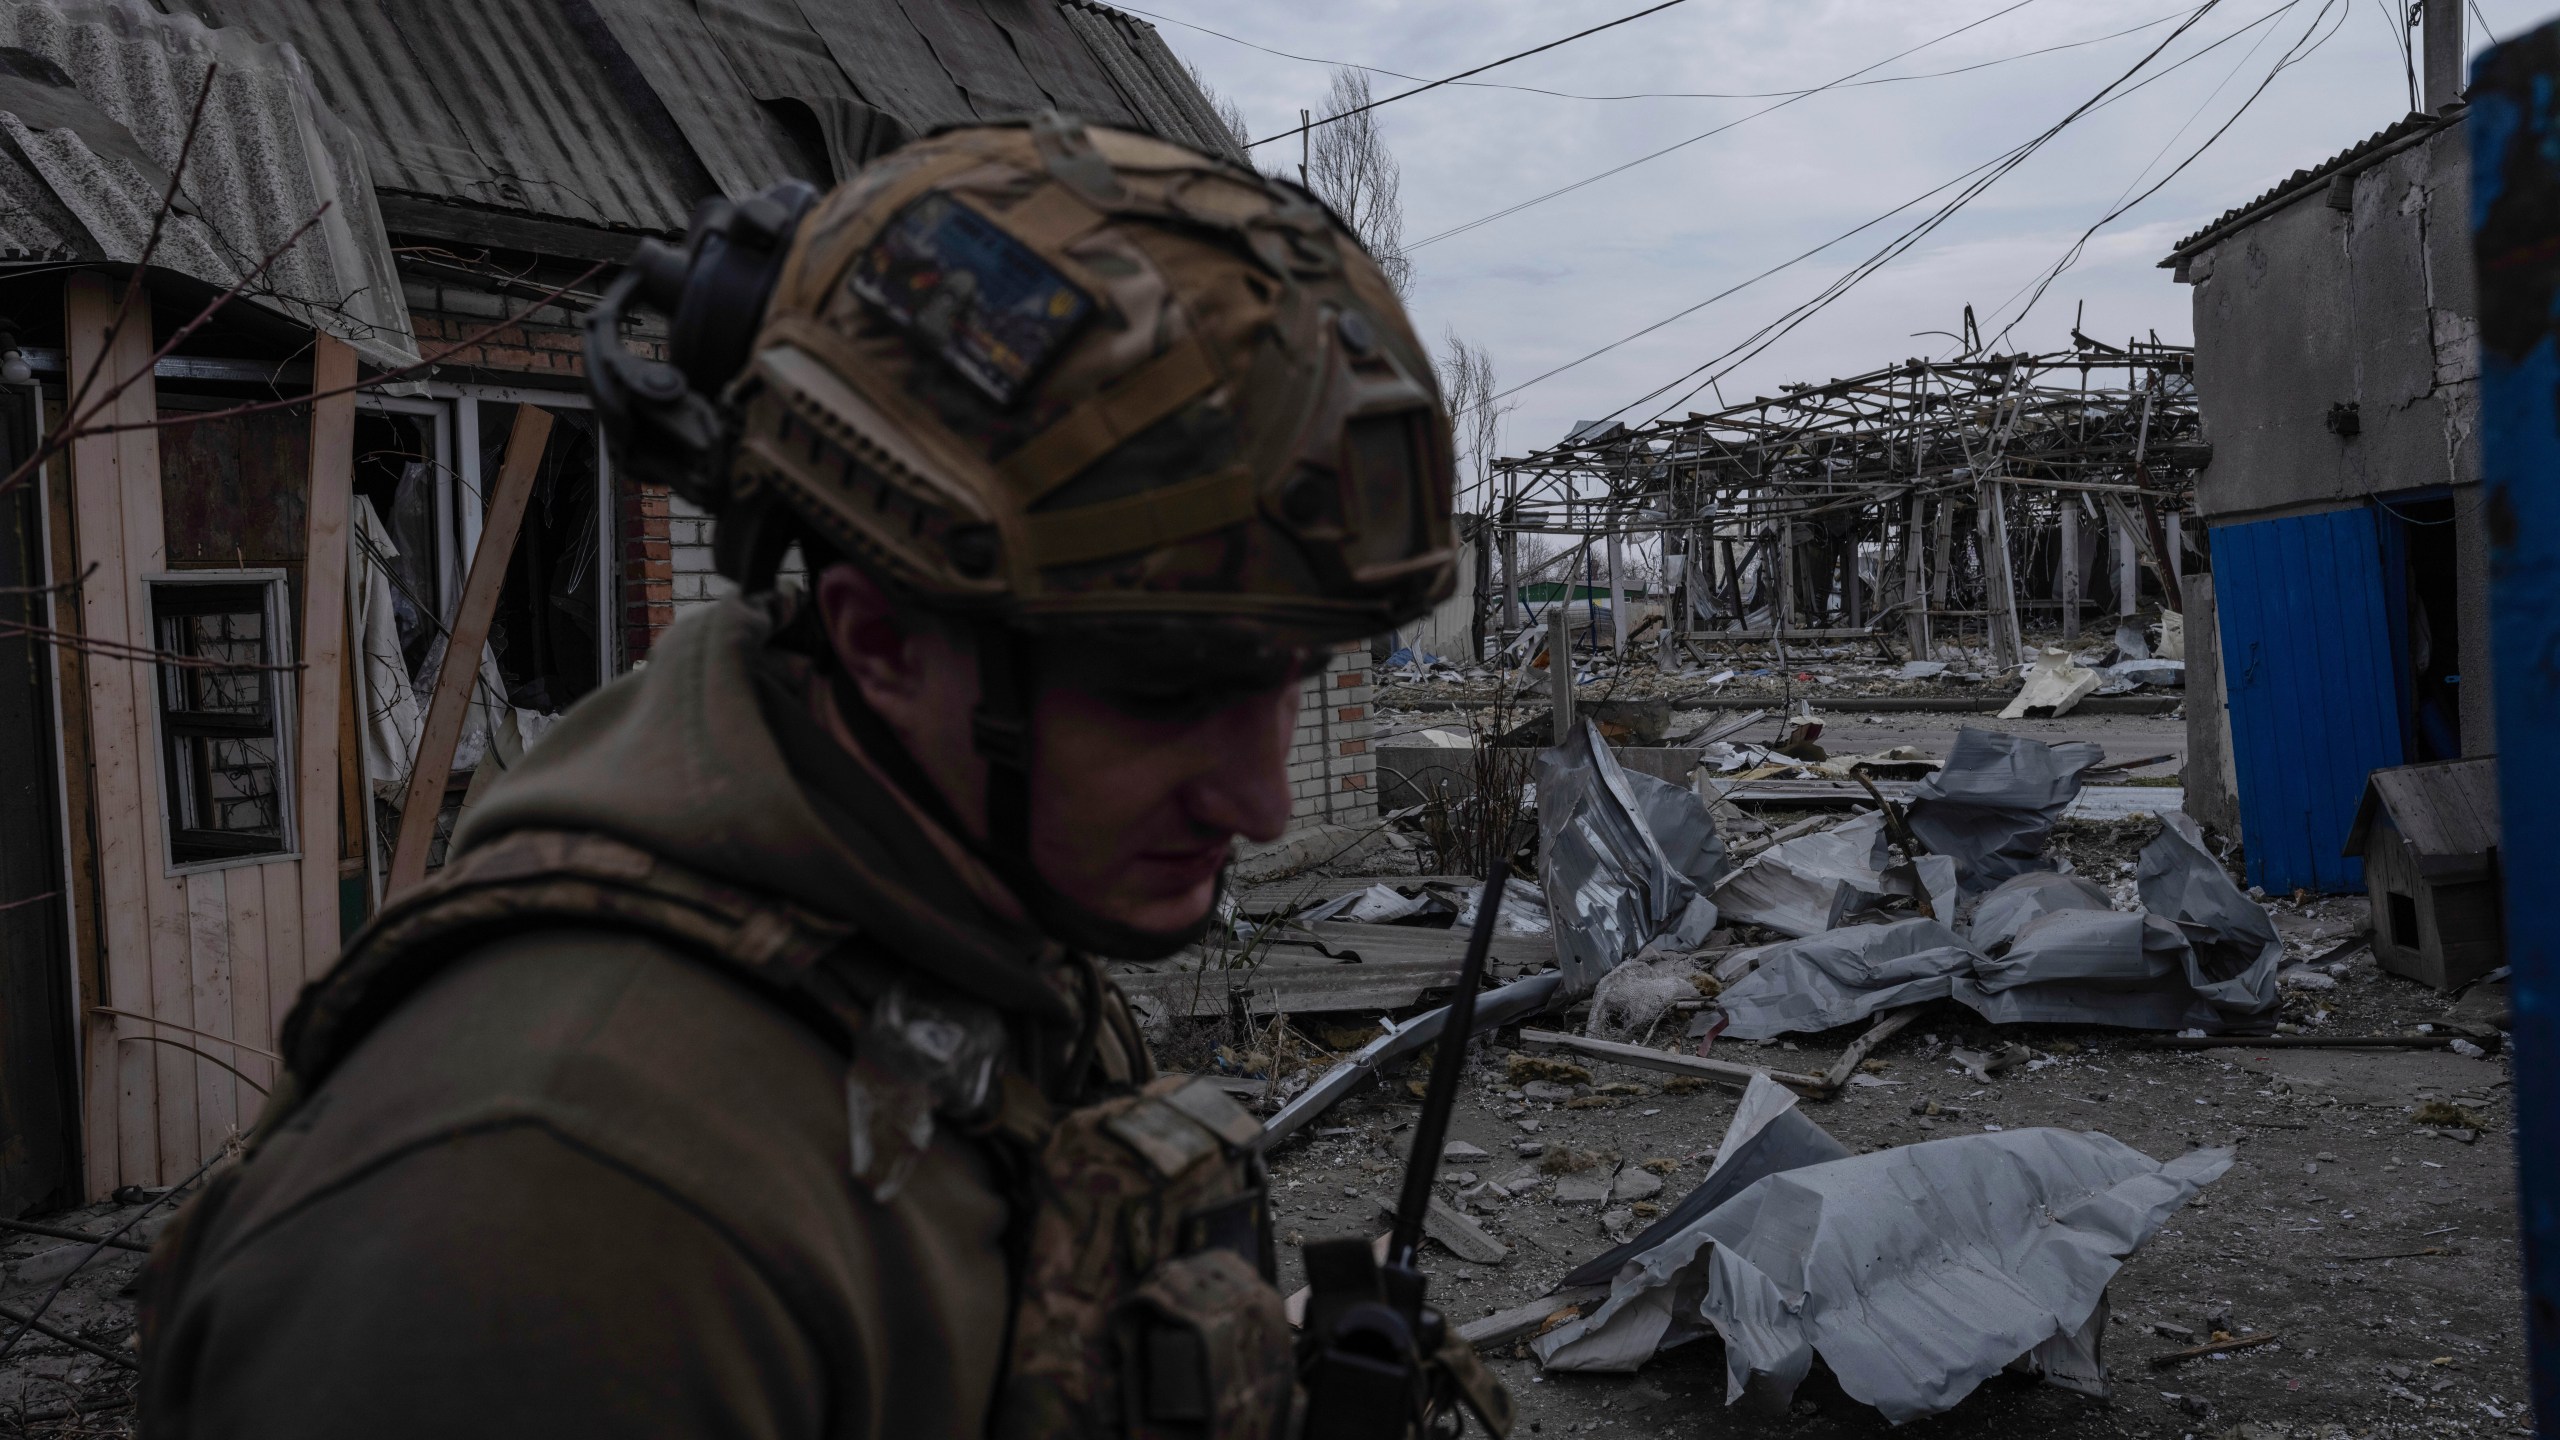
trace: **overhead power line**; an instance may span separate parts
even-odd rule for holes
[[[2039,1],[2015,0],[2001,9],[1817,86],[1672,144],[1532,198],[1505,207],[1417,240],[1406,247],[1408,253],[1516,214],[1686,148],[1809,97],[1842,86],[1858,77],[1941,43]]]
[[[2101,229],[2157,193],[2211,148],[2244,116],[2286,70],[2307,59],[2334,37],[2352,11],[2352,0],[2324,0],[2307,27],[2227,119],[2157,181],[2114,207],[2080,234],[2061,258],[2034,282],[2033,293],[1997,334],[2003,340],[2026,318],[2054,282],[2079,259],[2092,237]],[[2326,34],[2318,34],[2323,21],[2329,21],[2333,10],[2337,15]]]
[[[1402,99],[1409,98],[1550,50],[1683,4],[1688,0],[1663,0],[1647,8],[1473,68],[1313,121],[1316,126],[1331,124]],[[1245,148],[1249,149],[1302,133],[1306,126],[1296,130],[1283,131],[1249,143]]]
[[[1858,88],[1929,80],[1966,74],[2049,54],[2100,44],[2166,23],[2188,12],[2182,7],[2150,20],[2106,33],[1946,69],[1872,78],[1834,85],[1838,88]],[[1651,91],[1614,94],[1592,94],[1481,80],[1452,82],[1459,88],[1483,88],[1587,102],[1618,102],[1660,99],[1779,99],[1807,95],[1822,87],[1754,92]],[[1119,8],[1283,59],[1331,67],[1353,69],[1397,80],[1419,82],[1423,77],[1363,63],[1304,55],[1271,47],[1212,27],[1124,4]]]
[[[1651,334],[1777,274],[1801,264],[1986,171],[2021,160],[2050,134],[2021,144],[1715,294],[1488,397],[1487,404],[1501,401]],[[2065,119],[2065,124],[2116,103],[2178,71],[2292,10],[2301,0],[2290,0],[2284,5],[2242,25],[2142,79],[2117,91],[2123,77],[2099,94],[2105,98]],[[2187,22],[2127,74],[2141,70],[2220,2],[2214,0],[2198,9],[2186,11]],[[1613,415],[1657,397],[1734,353],[1730,351],[1620,408]],[[1750,345],[1772,328],[1766,325],[1734,349]],[[1701,382],[1701,387],[1722,377],[1720,371]]]

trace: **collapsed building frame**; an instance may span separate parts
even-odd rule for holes
[[[2111,346],[2075,331],[2070,351],[1920,360],[1640,427],[1593,423],[1546,451],[1496,462],[1479,548],[1479,644],[1497,640],[1505,654],[1546,622],[1523,590],[1564,561],[1567,597],[1580,576],[1609,597],[1609,639],[1622,658],[1654,621],[1630,629],[1625,580],[1629,542],[1658,542],[1664,611],[1654,642],[1664,665],[1744,649],[1786,657],[1788,645],[1872,641],[1890,659],[1897,636],[1909,657],[1932,657],[1943,642],[1985,646],[1994,665],[2020,662],[2028,627],[2047,617],[2074,640],[2103,579],[2110,597],[2097,613],[2134,614],[2148,586],[2167,609],[2177,609],[2194,478],[2212,454],[2201,433],[2190,348],[2146,340]],[[1566,547],[1522,569],[1522,536],[1565,536]],[[2112,574],[2097,546],[2083,546],[2083,521],[2114,542]],[[1572,623],[1572,604],[1545,607]]]

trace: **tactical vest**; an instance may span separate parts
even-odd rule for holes
[[[260,1146],[392,1010],[481,943],[549,923],[639,931],[730,974],[812,1027],[847,1057],[848,1162],[853,1179],[881,1201],[892,1197],[941,1124],[989,1144],[1010,1181],[1015,1291],[1005,1375],[989,1412],[996,1440],[1279,1440],[1299,1408],[1290,1329],[1272,1279],[1272,1243],[1257,1121],[1211,1084],[1185,1077],[1145,1078],[1145,1047],[1124,1001],[1090,961],[1080,961],[1084,1034],[1068,1067],[1073,1105],[1057,1105],[1024,1075],[1015,1038],[998,1013],[884,959],[859,957],[858,928],[761,893],[712,881],[617,840],[586,834],[520,831],[456,857],[434,879],[392,902],[352,941],[338,966],[300,997],[283,1030],[286,1066],[242,1160],[185,1210],[153,1251],[141,1313],[146,1352],[163,1317],[176,1315],[204,1234]],[[1106,1026],[1137,1069],[1088,1080]]]

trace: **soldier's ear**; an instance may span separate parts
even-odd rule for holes
[[[973,696],[956,693],[964,687],[974,691],[975,672],[971,654],[936,618],[899,602],[869,574],[850,562],[829,564],[812,578],[819,621],[835,660],[871,708],[901,731],[950,721],[965,729]],[[951,717],[941,713],[959,706]]]

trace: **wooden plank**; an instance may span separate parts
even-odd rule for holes
[[[195,1029],[195,991],[191,954],[193,921],[182,880],[170,872],[166,820],[170,804],[160,750],[158,676],[154,666],[136,662],[123,667],[131,673],[132,725],[136,740],[142,870],[150,992],[145,1014]],[[158,419],[155,387],[136,383],[116,404],[118,423],[145,422],[145,428],[115,433],[128,606],[125,643],[156,648],[146,577],[166,571],[165,489],[161,482],[160,434],[146,423]],[[154,1055],[159,1103],[156,1148],[158,1184],[172,1184],[197,1168],[203,1154],[198,1116],[201,1060],[173,1046],[133,1040],[125,1046]],[[111,362],[109,374],[136,373],[148,357],[148,326],[131,338],[135,353]]]
[[[233,954],[230,1035],[246,1045],[275,1051],[268,992],[269,968],[265,872],[287,862],[228,871],[226,923]],[[259,1085],[272,1087],[272,1062],[243,1050],[224,1056]],[[238,1112],[244,1131],[262,1103],[259,1091],[245,1088],[238,1098]]]
[[[304,952],[299,971],[316,972],[334,959],[340,941],[337,884],[340,848],[340,768],[342,692],[346,650],[346,594],[356,397],[350,392],[314,401],[311,425],[299,684],[300,722],[296,735],[298,836],[302,876],[300,929]],[[315,394],[350,386],[356,378],[356,353],[343,341],[315,331],[313,361]],[[477,659],[477,642],[464,655]]]
[[[554,419],[537,405],[517,405],[515,420],[469,571],[409,782],[385,893],[394,896],[424,879],[435,823],[465,718],[473,682],[542,453]]]
[[[97,836],[98,906],[105,975],[104,1004],[150,1014],[152,994],[146,876],[157,876],[156,858],[147,852],[146,834],[157,819],[157,790],[143,769],[149,756],[136,722],[135,689],[149,686],[149,674],[128,663],[102,661],[86,664],[85,706],[93,750],[91,823]],[[154,558],[127,556],[121,434],[100,434],[77,439],[70,444],[78,549],[64,567],[66,574],[89,573],[80,593],[83,633],[116,641],[131,637],[133,605],[142,593],[138,575]],[[119,1043],[114,1021],[89,1017],[90,1084],[111,1087],[116,1100],[113,1135],[89,1135],[92,1146],[114,1145],[114,1185],[158,1182],[159,1063],[146,1046]],[[83,272],[65,281],[67,358],[72,375],[129,373],[148,356],[147,326],[128,328],[105,354],[118,296],[110,280]],[[152,419],[153,382],[136,382],[139,404],[114,406],[102,420]],[[135,475],[135,485],[157,496],[157,476]]]
[[[317,972],[305,972],[304,960],[306,953],[301,934],[303,867],[280,863],[258,867],[265,891],[264,912],[268,937],[266,995],[268,1020],[263,1047],[281,1053],[282,1024],[308,978]]]
[[[60,770],[67,826],[65,868],[75,961],[75,1009],[82,1038],[81,1114],[84,1198],[94,1201],[107,1197],[117,1184],[117,1058],[112,1018],[91,1015],[91,1007],[109,1003],[99,899],[99,879],[87,660],[79,650],[67,645],[56,647],[57,710],[60,717]],[[74,524],[76,488],[67,469],[56,464],[45,469],[42,482],[49,508],[50,560],[55,577],[78,575],[83,562]],[[69,633],[85,633],[85,608],[74,594],[49,598],[51,623]],[[59,402],[47,402],[48,426],[62,425]]]
[[[245,886],[258,886],[253,867],[198,871],[185,876],[181,884],[188,911],[190,1004],[194,1027],[210,1036],[232,1036],[234,948],[227,883],[236,872]],[[242,1107],[236,1076],[214,1064],[189,1055],[197,1094],[198,1154],[211,1154],[236,1133]],[[237,1063],[224,1046],[195,1042],[228,1062]]]

